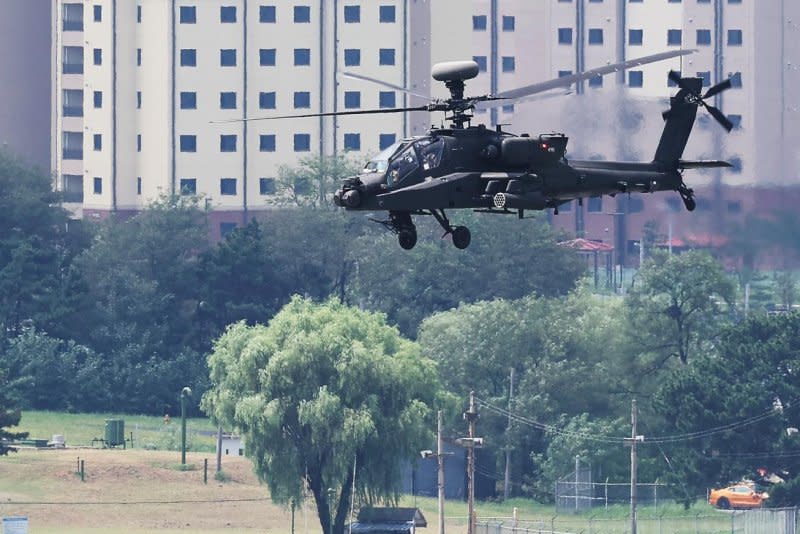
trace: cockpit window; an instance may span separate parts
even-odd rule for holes
[[[436,168],[440,165],[445,144],[443,139],[439,138],[439,139],[426,140],[427,142],[418,145],[423,171],[428,172]]]
[[[413,145],[409,145],[401,152],[392,158],[387,175],[387,185],[391,187],[392,185],[400,183],[417,169],[419,165],[415,148]]]
[[[388,162],[391,156],[401,148],[405,143],[402,141],[398,141],[382,151],[365,165],[363,172],[368,173],[382,173],[386,171],[388,167]]]

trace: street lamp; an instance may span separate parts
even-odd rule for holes
[[[181,426],[182,430],[181,441],[181,464],[186,465],[186,406],[185,408],[186,398],[191,396],[192,392],[189,387],[184,387],[181,391],[180,399],[181,405]]]
[[[444,461],[444,457],[451,454],[443,452],[442,423],[442,412],[440,409],[437,414],[437,453],[430,450],[423,450],[419,452],[423,459],[434,457],[437,459],[437,482],[438,504],[438,534],[444,534],[444,510],[445,488]]]

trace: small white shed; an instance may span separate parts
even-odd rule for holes
[[[223,433],[222,437],[221,446],[222,456],[243,456],[245,452],[245,445],[242,437],[236,434],[228,433]]]

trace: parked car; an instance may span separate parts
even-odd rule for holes
[[[762,506],[765,500],[769,497],[767,493],[757,491],[755,486],[743,483],[720,489],[715,489],[710,492],[709,500],[709,504],[721,509],[744,508],[757,508]]]

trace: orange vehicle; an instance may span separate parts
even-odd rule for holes
[[[708,503],[721,509],[744,508],[753,508],[762,507],[764,500],[768,499],[768,493],[757,492],[754,486],[741,483],[726,488],[711,490]]]

